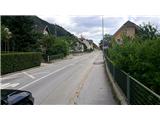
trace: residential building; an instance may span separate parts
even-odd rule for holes
[[[93,50],[93,40],[86,40],[89,42],[90,46],[90,48],[88,48]]]
[[[85,39],[81,34],[81,38],[78,39],[83,42],[85,45],[87,50],[91,50],[89,49],[93,48],[93,46],[90,40]],[[93,41],[92,40],[92,42],[93,42]]]
[[[113,36],[116,41],[118,44],[122,44],[123,43],[122,36],[125,35],[129,37],[134,38],[135,35],[137,31],[137,29],[140,27],[134,23],[130,21],[128,21],[120,27]]]
[[[85,46],[83,42],[81,40],[77,39],[77,40],[74,47],[74,51],[77,52],[84,52],[84,46]]]
[[[43,34],[45,35],[49,35],[50,33],[50,31],[47,25],[46,25],[44,29],[43,30]]]
[[[94,50],[99,50],[99,48],[93,41],[93,46]]]

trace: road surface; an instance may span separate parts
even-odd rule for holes
[[[26,90],[31,91],[35,99],[35,104],[40,105],[51,105],[60,104],[64,105],[69,104],[77,104],[84,105],[82,104],[95,105],[112,105],[117,104],[113,98],[113,96],[104,70],[102,54],[100,51],[96,51],[98,52],[94,52],[85,54],[79,56],[75,56],[71,59],[62,60],[51,64],[47,64],[40,67],[38,67],[26,70],[12,74],[4,75],[1,81],[1,89],[15,89]]]

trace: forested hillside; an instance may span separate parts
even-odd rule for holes
[[[54,35],[56,34],[58,37],[65,36],[75,36],[69,32],[62,27],[56,24],[51,24],[41,19],[36,16],[32,16],[32,18],[34,22],[35,28],[39,31],[43,32],[43,30],[45,27],[47,25],[49,29],[53,36]]]
[[[43,37],[43,31],[46,26],[48,26],[49,29],[52,36],[55,36],[59,38],[62,38],[68,42],[70,47],[71,47],[77,38],[72,34],[59,25],[51,24],[41,19],[36,16],[1,16],[2,33],[2,40],[1,45],[2,51],[30,51],[32,52],[39,51],[40,47],[40,43]]]

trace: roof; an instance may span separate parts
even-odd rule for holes
[[[113,36],[114,36],[120,31],[124,28],[127,27],[135,27],[137,30],[139,27],[139,26],[132,22],[128,20],[128,21],[121,26],[115,33]]]
[[[99,48],[93,41],[93,47],[98,49]]]
[[[75,40],[77,40],[77,41],[84,44],[83,41],[79,40],[81,39],[79,38]]]
[[[43,32],[46,31],[50,34],[50,31],[48,26],[46,25],[44,29],[43,28]]]
[[[87,40],[91,45],[93,42],[93,40]]]

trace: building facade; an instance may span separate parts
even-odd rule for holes
[[[129,37],[134,38],[135,35],[139,27],[139,26],[134,23],[130,21],[127,21],[126,23],[121,26],[113,36],[115,40],[118,44],[122,44],[123,40],[122,39],[123,35],[125,35]]]

